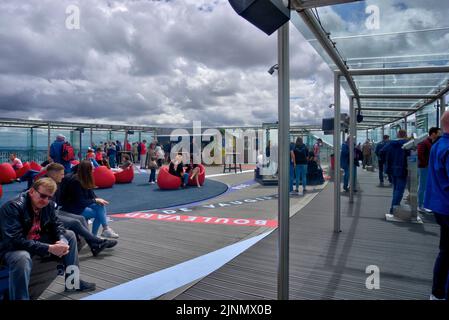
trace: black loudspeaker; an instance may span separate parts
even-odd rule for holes
[[[356,120],[359,124],[360,123],[363,121],[363,115],[360,114],[360,111],[357,115]]]
[[[229,3],[236,12],[238,14],[255,26],[267,34],[270,35],[284,24],[290,20],[290,9],[285,6],[283,0],[229,0]]]
[[[326,136],[327,135],[333,134],[334,126],[334,118],[323,118],[322,121],[322,130]]]
[[[133,135],[134,133],[134,131],[132,130],[128,130],[127,133],[129,135]]]

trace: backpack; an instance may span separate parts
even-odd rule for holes
[[[75,159],[75,154],[74,149],[69,142],[64,142],[64,144],[62,146],[62,150],[61,159],[64,161],[70,161]]]
[[[295,147],[294,151],[296,164],[307,164],[307,161],[308,151],[305,146],[306,145],[302,145],[299,147]]]

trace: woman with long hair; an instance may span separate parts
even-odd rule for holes
[[[92,234],[97,235],[100,225],[103,227],[102,237],[111,238],[117,238],[120,236],[116,233],[108,226],[105,206],[110,202],[96,196],[93,190],[95,187],[93,176],[93,168],[91,162],[88,160],[84,160],[77,166],[77,170],[75,174],[67,176],[63,181],[61,189],[61,202],[62,206],[61,210],[84,216],[86,220],[94,218],[92,229]]]

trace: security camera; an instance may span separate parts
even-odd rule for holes
[[[274,71],[279,69],[279,68],[278,64],[276,64],[271,67],[270,68],[268,71],[269,74],[272,75],[273,75]]]

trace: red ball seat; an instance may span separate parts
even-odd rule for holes
[[[130,183],[133,181],[134,175],[134,170],[132,165],[124,170],[119,172],[114,172],[116,183]]]
[[[204,185],[205,179],[205,167],[201,164],[198,165],[198,166],[200,169],[200,171],[198,175],[198,180],[201,186]],[[190,179],[190,178],[192,174],[191,172],[189,175],[188,185],[195,186],[196,186],[196,179],[194,180]]]
[[[35,161],[31,161],[30,164],[30,166],[31,170],[40,171],[41,171],[42,167],[36,162]]]
[[[0,164],[0,184],[6,184],[10,183],[16,179],[16,172],[13,168],[11,164],[7,163],[4,163]]]
[[[23,162],[23,167],[17,170],[16,171],[16,178],[20,178],[21,177],[30,170],[31,170],[30,164],[29,162],[25,162],[24,164]]]
[[[173,175],[168,172],[169,167],[168,166],[164,166],[160,168],[159,173],[157,179],[157,183],[160,189],[164,190],[168,190],[177,189],[181,186],[181,181],[180,177],[176,176]]]
[[[116,181],[115,175],[114,174],[111,170],[104,166],[100,166],[96,168],[95,168],[93,172],[93,176],[95,185],[99,188],[111,188]]]

